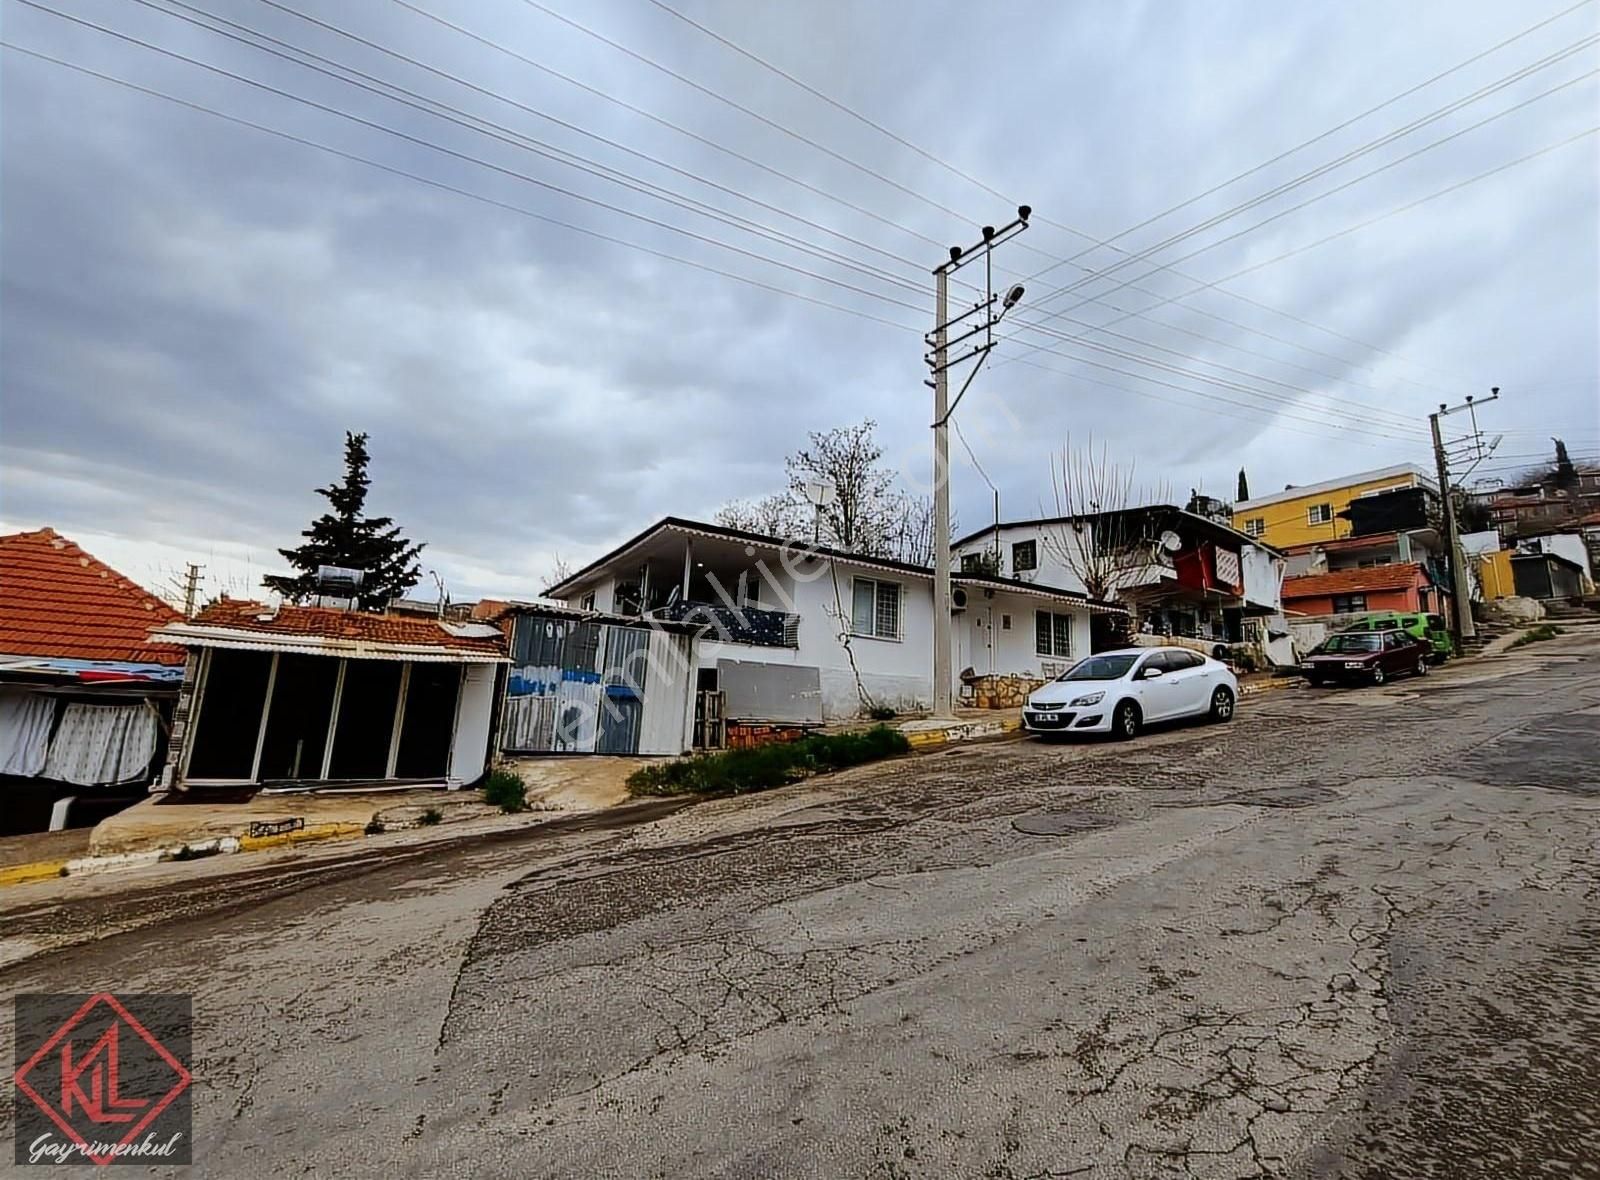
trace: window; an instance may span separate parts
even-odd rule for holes
[[[1164,666],[1170,671],[1178,671],[1201,666],[1203,661],[1199,655],[1190,651],[1183,651],[1173,650],[1165,653]]]
[[[1012,615],[1003,613],[1001,616],[1001,630],[1012,630]]]
[[[854,635],[887,639],[900,639],[900,604],[901,586],[896,583],[856,577],[853,584],[852,630]]]
[[[1265,529],[1265,522],[1263,517],[1247,518],[1244,524],[1244,532],[1248,535],[1252,537],[1258,538],[1264,535]]]
[[[984,569],[983,553],[975,552],[961,555],[961,573],[981,573]]]
[[[1067,658],[1071,656],[1071,615],[1043,611],[1036,611],[1036,655]]]
[[[1333,596],[1333,613],[1338,614],[1359,612],[1367,610],[1367,602],[1365,594],[1350,594]]]
[[[1307,511],[1308,524],[1313,525],[1326,524],[1332,521],[1331,503],[1326,503],[1310,505]]]
[[[596,594],[593,590],[583,595],[580,604],[580,609],[587,611],[594,611],[596,602]]]
[[[1012,548],[1012,575],[1037,569],[1037,543],[1034,539],[1013,543]]]

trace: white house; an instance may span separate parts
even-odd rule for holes
[[[576,609],[704,625],[697,651],[699,691],[719,693],[728,721],[804,724],[857,716],[875,705],[912,712],[932,702],[933,572],[928,568],[669,516],[544,592]],[[952,689],[956,692],[986,678],[1007,677],[1041,681],[1090,651],[1090,619],[1098,614],[1123,615],[1121,608],[1093,602],[1083,592],[977,572],[953,577]]]
[[[967,535],[954,543],[955,561],[962,570],[992,569],[1007,578],[1085,593],[1085,571],[1097,572],[1109,579],[1107,597],[1128,607],[1142,629],[1225,642],[1245,642],[1250,631],[1270,630],[1269,621],[1281,617],[1284,555],[1258,540],[1212,519],[1167,504],[1075,517],[1052,517],[1000,523]],[[1090,557],[1108,545],[1118,554],[1112,559]]]

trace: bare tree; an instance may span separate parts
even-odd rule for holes
[[[1079,578],[1091,598],[1106,599],[1118,586],[1130,583],[1151,566],[1154,560],[1149,544],[1147,520],[1134,509],[1160,502],[1160,488],[1150,494],[1135,487],[1134,468],[1113,462],[1105,445],[1096,453],[1092,439],[1086,447],[1074,450],[1069,437],[1058,457],[1052,456],[1052,488],[1060,527],[1044,531],[1044,547]]]
[[[821,540],[847,551],[886,557],[902,514],[893,471],[881,465],[884,450],[875,439],[875,421],[867,419],[858,424],[809,434],[810,443],[785,461],[792,495],[801,499],[808,481],[830,482],[835,491],[831,502],[819,508]]]
[[[931,497],[902,494],[895,497],[884,550],[878,555],[917,565],[931,565],[933,560],[933,539],[935,535],[935,508]],[[953,539],[958,528],[952,514],[951,533]]]
[[[759,498],[733,501],[719,509],[714,516],[714,522],[727,528],[782,538],[788,538],[810,531],[805,522],[806,506],[797,502],[792,495],[781,493]]]

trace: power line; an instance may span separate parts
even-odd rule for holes
[[[806,82],[761,56],[690,17],[660,0],[649,0],[658,8],[740,55],[788,81],[801,89],[948,171],[993,196],[1008,200],[1007,196],[980,179],[952,164]],[[1581,0],[1577,4],[1529,27],[1441,73],[1378,105],[1248,171],[1168,211],[1183,207],[1266,167],[1392,104],[1526,36],[1591,1]],[[1406,359],[1375,345],[1334,331],[1251,298],[1229,291],[1221,291],[1229,297],[1379,353]],[[1122,254],[1128,253],[1112,243],[1133,230],[1126,230],[1110,239],[1103,239],[1037,213],[1035,219],[1058,228],[1093,243],[1091,247],[1068,259],[1057,259],[1040,274],[1046,273],[1057,265],[1072,263],[1097,246],[1106,246]],[[1159,267],[1192,281],[1197,281],[1170,267]],[[1345,363],[1344,358],[1333,357]],[[1088,273],[1088,268],[1078,267]],[[1305,349],[1315,354],[1315,349]],[[1139,228],[1148,222],[1132,228]]]
[[[522,102],[499,91],[490,89],[330,22],[326,22],[272,0],[260,0],[263,3],[369,49],[507,105],[603,145],[839,239],[857,247],[901,263],[920,273],[924,268],[918,262],[754,196],[744,190],[720,183],[700,173],[687,169]],[[169,4],[208,18],[389,87],[420,97],[390,82],[383,81],[257,30],[178,0],[164,0]],[[150,7],[152,0],[136,0]],[[444,106],[433,99],[423,99]]]
[[[818,150],[840,159],[854,167],[878,178],[893,186],[898,188],[944,212],[959,216],[955,211],[930,200],[921,194],[900,185],[872,169],[866,167],[848,159],[828,148],[779,124],[744,105],[719,93],[652,59],[610,38],[605,36],[570,18],[564,16],[533,0],[524,0],[531,6],[545,13],[592,38],[612,47],[636,60],[673,78],[688,86],[733,108],[761,122],[814,147]],[[406,0],[395,0],[411,11],[442,24],[510,56],[547,72],[551,72],[548,67],[489,40],[422,9]],[[1316,355],[1322,355],[1338,361],[1343,364],[1349,364],[1348,359],[1325,353],[1321,353],[1317,350],[1304,346],[1292,341],[1286,341],[1270,333],[1258,330],[1231,320],[1197,309],[1191,309],[1200,314],[1205,315],[1261,335],[1265,338],[1272,339],[1286,343],[1293,347],[1299,348]],[[1258,301],[1235,295],[1231,292],[1224,292],[1232,297],[1290,319],[1300,322],[1336,337],[1342,336],[1341,334],[1286,312],[1272,308]],[[1352,342],[1377,352],[1387,352],[1387,350],[1352,337],[1344,337]],[[565,75],[555,74],[558,76],[593,93],[600,93]],[[1145,318],[1143,310],[1139,310],[1128,313],[1141,318]],[[271,4],[276,7],[284,7],[275,0],[263,0],[263,2]],[[1201,281],[1190,276],[1182,276],[1193,282]],[[1144,290],[1153,295],[1157,294],[1141,287],[1135,287],[1139,290]],[[1089,300],[1092,302],[1100,300],[1098,296],[1094,296]],[[1125,315],[1115,322],[1121,322],[1129,316]],[[1095,240],[1089,235],[1085,235],[1080,233],[1080,235]],[[776,66],[771,68],[782,75],[782,71],[776,71]],[[987,191],[996,191],[984,186]],[[712,144],[720,149],[721,145]],[[641,112],[652,118],[647,112]],[[863,118],[865,122],[871,123],[872,122]],[[629,109],[637,110],[639,109],[630,107]],[[706,142],[702,137],[696,137]],[[748,157],[740,157],[748,160]],[[792,180],[792,177],[785,177]],[[854,207],[859,209],[859,205]],[[1174,273],[1183,274],[1175,271]]]
[[[402,94],[409,95],[425,103],[437,105],[462,117],[506,133],[502,135],[495,135],[457,119],[450,119],[416,102],[410,102],[368,85],[353,81],[338,73],[309,64],[289,55],[259,44],[246,37],[241,37],[222,29],[215,28],[201,20],[196,20],[179,12],[173,12],[148,0],[136,1],[165,15],[190,22],[217,35],[226,37],[306,68],[311,69],[349,85],[352,85],[422,111],[433,116],[483,134],[490,134],[495,138],[522,148],[524,144],[505,137],[514,135],[518,141],[527,138],[511,129],[406,89],[333,60],[311,52],[293,44],[267,35],[224,18],[220,18],[179,0],[167,0],[172,4],[205,17],[244,31],[250,35],[283,47],[319,62],[324,62],[338,70],[345,71],[375,83],[379,86],[398,91]],[[537,140],[530,140],[537,147],[527,148],[538,154],[623,186],[689,210],[748,231],[825,259],[836,264],[853,266],[855,261],[830,251],[820,252],[804,242],[780,231],[774,231],[769,227],[732,214],[724,215],[726,211],[704,205],[692,198],[642,182],[648,187],[642,188],[633,182],[636,178],[624,174],[620,174],[604,165],[595,165],[604,171],[598,172],[585,165],[593,163],[580,156],[574,157],[579,163],[575,163],[560,157],[571,155],[562,149],[550,148],[554,152],[559,152],[560,156],[541,151],[539,147],[551,147]],[[1246,376],[1296,389],[1309,394],[1316,394],[1319,392],[1302,386],[1294,386],[1273,378],[1251,373],[1212,361],[1194,357],[1174,349],[1117,333],[1111,333],[1121,338],[1149,346],[1164,352],[1203,364],[1224,369]],[[920,288],[877,268],[861,270],[869,277],[891,282],[915,293],[920,293]],[[1239,389],[1268,400],[1274,398],[1295,405],[1294,399],[1288,399],[1230,381],[1226,387]],[[1121,351],[1114,351],[1114,355],[1141,363],[1156,364],[1141,356]],[[1212,380],[1207,374],[1194,374],[1192,370],[1176,369],[1163,365],[1172,371],[1184,373],[1203,381]],[[1327,417],[1339,417],[1342,411],[1315,407],[1312,411]],[[384,52],[384,47],[352,35],[354,39]],[[1357,421],[1365,422],[1367,418],[1356,419],[1353,415],[1346,415]],[[477,89],[482,89],[470,83],[462,83]],[[852,290],[862,292],[861,288],[850,286]]]
[[[712,205],[538,139],[277,38],[177,0],[164,2],[200,15],[204,20],[173,11],[152,0],[133,0],[141,5],[250,47],[437,118],[660,201],[915,293],[920,294],[923,287],[891,272],[799,238],[794,235]],[[244,31],[245,36],[209,25],[207,19]],[[503,100],[537,115],[543,113],[509,99]],[[693,173],[644,157],[695,179]],[[281,52],[250,38],[281,46],[291,52]],[[703,183],[743,196],[710,180]],[[553,120],[581,133],[582,129],[560,120]],[[434,105],[458,117],[438,113]],[[336,70],[367,81],[354,81]],[[746,198],[759,205],[766,204],[753,198]],[[332,69],[311,63],[319,61]],[[311,59],[303,62],[295,54]],[[412,63],[427,70],[426,64]]]
[[[1421,147],[1406,153],[1382,165],[1181,256],[1170,265],[1175,266],[1251,233],[1322,200],[1343,191],[1532,104],[1595,76],[1600,70],[1590,70]],[[1239,206],[1150,248],[1150,252],[1160,250],[1214,225],[1251,206],[1252,202]],[[1600,35],[1595,35],[1541,64],[1540,68],[1600,42]],[[1060,288],[1046,296],[1034,306],[1040,306],[1090,280],[1086,279]],[[1094,278],[1107,278],[1129,262],[1146,260],[1143,256],[1133,256],[1098,274]],[[1113,293],[1129,284],[1125,281],[1099,293],[1101,296]],[[1095,300],[1085,298],[1062,311],[1069,311]],[[1530,68],[1512,80],[1518,80],[1532,72]],[[1511,84],[1504,80],[1493,89]],[[1478,97],[1491,92],[1487,87]]]
[[[152,51],[369,128],[556,193],[706,244],[710,245],[878,300],[921,313],[922,307],[743,248],[714,237],[683,228],[445,146],[331,106],[81,18],[62,13],[34,0],[17,0],[17,2]]]
[[[711,29],[700,22],[693,19],[659,0],[650,0],[663,11],[678,20],[684,22],[694,29],[711,38],[722,45],[756,64],[786,80],[812,96],[820,100],[841,111],[881,134],[884,134],[894,141],[910,150],[940,166],[956,176],[961,177],[972,184],[990,194],[1006,200],[1005,193],[1001,192],[972,174],[967,173],[943,158],[939,157],[929,150],[924,149],[908,139],[878,123],[847,104],[838,101],[809,83],[803,82],[802,78],[799,78],[778,66],[774,66],[774,64],[753,51],[748,50],[741,45]],[[1426,88],[1431,85],[1463,69],[1493,53],[1524,38],[1545,26],[1575,11],[1590,0],[1579,0],[1578,5],[1571,6],[1565,10],[1559,11],[1552,16],[1536,23],[1499,42],[1461,62],[1427,79],[1390,98],[1369,109],[1363,110],[1362,114],[1355,115],[1337,126],[1314,137],[1285,152],[1250,169],[1246,169],[1245,173],[1239,174],[1223,184],[1217,185],[1212,189],[1208,190],[1199,197],[1191,198],[1180,205],[1174,207],[1174,209],[1168,209],[1166,213],[1170,213],[1176,209],[1189,205],[1217,190],[1239,181],[1245,177],[1255,173],[1290,155],[1328,137],[1361,120],[1387,107],[1391,106],[1396,102]],[[1354,344],[1382,355],[1388,355],[1396,360],[1406,361],[1409,365],[1415,365],[1419,368],[1432,368],[1432,366],[1425,366],[1419,365],[1414,361],[1407,360],[1391,350],[1387,349],[1382,349],[1381,345],[1375,345],[1353,336],[1338,332],[1312,321],[1289,312],[1285,312],[1281,309],[1276,309],[1270,305],[1247,296],[1243,296],[1233,291],[1219,291],[1219,294],[1224,294],[1228,297],[1244,304],[1252,305],[1266,311],[1303,325],[1342,340]],[[1090,241],[1096,246],[1108,246],[1119,254],[1125,254],[1129,252],[1112,244],[1118,238],[1125,237],[1126,233],[1133,232],[1133,229],[1138,229],[1149,222],[1141,222],[1130,230],[1124,230],[1108,240],[1103,240],[1083,231],[1057,221],[1051,221],[1050,217],[1038,213],[1035,219],[1057,227],[1061,229]],[[1299,345],[1298,342],[1288,341],[1291,347],[1300,347],[1308,352],[1317,353],[1317,355],[1325,355],[1333,360],[1341,361],[1341,363],[1349,363],[1346,358],[1338,357],[1334,357],[1333,353],[1319,353],[1314,349],[1307,349],[1303,345]],[[1188,275],[1184,275],[1181,270],[1177,270],[1162,264],[1157,264],[1157,269],[1166,270],[1190,281],[1198,281]],[[1093,246],[1091,248],[1081,252],[1070,259],[1059,259],[1050,267],[1046,267],[1046,271],[1053,269],[1053,265],[1059,265],[1062,261],[1073,262],[1084,254],[1089,253]],[[1258,331],[1258,329],[1249,328],[1244,325],[1238,325],[1237,321],[1223,320],[1238,326],[1242,326],[1250,331]],[[1268,333],[1260,333],[1270,339],[1282,339],[1282,337],[1275,337]],[[1211,315],[1207,312],[1200,312],[1200,309],[1190,309],[1203,314],[1201,315]],[[1081,270],[1085,270],[1085,273],[1094,273],[1084,267],[1077,267]],[[1151,222],[1167,214],[1157,214]],[[1094,302],[1099,302],[1099,297],[1097,296],[1090,300]],[[1139,315],[1142,319],[1142,312],[1133,312],[1133,315]],[[1146,291],[1151,294],[1146,288],[1140,288],[1136,287],[1140,291]],[[617,46],[623,50],[629,53],[624,46]],[[573,26],[582,29],[582,27],[570,22]],[[1426,384],[1426,382],[1414,382],[1414,384]],[[1430,385],[1430,389],[1439,389],[1433,385]],[[584,29],[584,32],[590,32],[590,30]],[[591,34],[598,38],[598,34]],[[614,42],[607,42],[614,46]],[[1155,323],[1160,323],[1160,321],[1155,321]]]
[[[921,328],[899,323],[872,313],[785,288],[764,281],[651,247],[528,209],[305,137],[231,114],[6,40],[0,40],[0,47],[155,98],[250,129],[512,213],[603,241],[779,294],[908,332],[921,333]]]
[[[1262,171],[1440,81],[1590,4],[1593,0],[1580,1],[1537,22],[1479,52],[1312,137],[1244,171],[1121,231],[1097,245],[1107,246]],[[1072,262],[1093,251],[1091,247],[1066,260]],[[650,0],[662,7],[661,0]],[[1040,278],[1045,271],[1030,277]]]

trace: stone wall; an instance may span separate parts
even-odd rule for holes
[[[1005,709],[1020,708],[1026,701],[1029,694],[1047,682],[1043,679],[1012,675],[986,675],[973,678],[963,685],[961,703],[968,707],[983,709]]]

